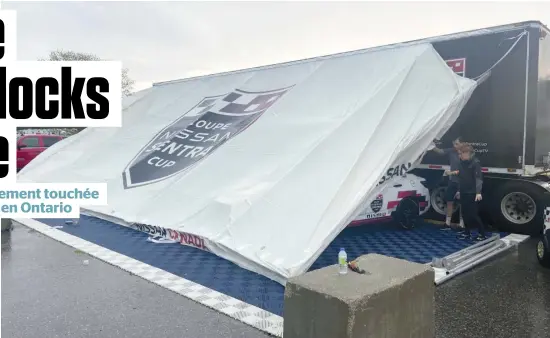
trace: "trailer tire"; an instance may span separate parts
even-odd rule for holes
[[[543,207],[541,204],[543,193],[542,189],[531,183],[527,182],[510,181],[498,189],[493,196],[495,198],[490,202],[495,227],[500,230],[508,231],[514,233],[530,235],[538,235],[542,233],[542,221]]]
[[[434,188],[430,190],[430,197],[431,207],[434,213],[440,217],[446,217],[446,207],[445,194],[446,186],[442,185]],[[454,203],[453,216],[458,210],[458,203]]]
[[[543,239],[540,239],[538,243],[537,244],[537,258],[539,262],[543,267],[550,268],[550,249],[546,243]]]

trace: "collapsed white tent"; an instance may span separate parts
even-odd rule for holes
[[[18,176],[18,182],[108,182],[108,207],[88,206],[84,212],[124,224],[141,223],[184,232],[202,238],[210,251],[239,265],[282,283],[288,278],[305,272],[340,231],[358,214],[361,205],[382,187],[376,185],[388,168],[417,160],[429,146],[432,140],[445,132],[456,119],[475,87],[476,82],[455,75],[429,43],[361,51],[242,71],[159,84],[126,100],[122,128],[90,128],[53,146],[28,165]]]

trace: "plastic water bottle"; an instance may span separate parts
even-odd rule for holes
[[[348,270],[347,261],[347,253],[346,253],[344,248],[340,248],[339,255],[338,253],[339,270],[339,274],[347,274]]]

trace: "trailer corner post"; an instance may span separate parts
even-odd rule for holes
[[[524,104],[523,138],[522,155],[522,159],[521,163],[523,172],[525,170],[526,147],[527,137],[527,126],[528,106],[529,84],[529,74],[530,66],[529,68],[530,60],[530,34],[529,30],[525,30],[527,31],[526,38],[527,36],[526,51],[525,73]]]

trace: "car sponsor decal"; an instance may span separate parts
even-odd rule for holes
[[[374,213],[378,213],[382,208],[383,204],[383,194],[378,194],[375,199],[370,203],[370,207],[371,209]]]
[[[399,191],[397,197],[397,199],[392,201],[388,201],[387,206],[387,210],[391,210],[397,207],[402,199],[409,197],[415,197],[415,200],[419,203],[419,209],[420,207],[423,211],[428,205],[426,197],[419,193],[418,194],[416,190],[408,190],[404,191]]]

